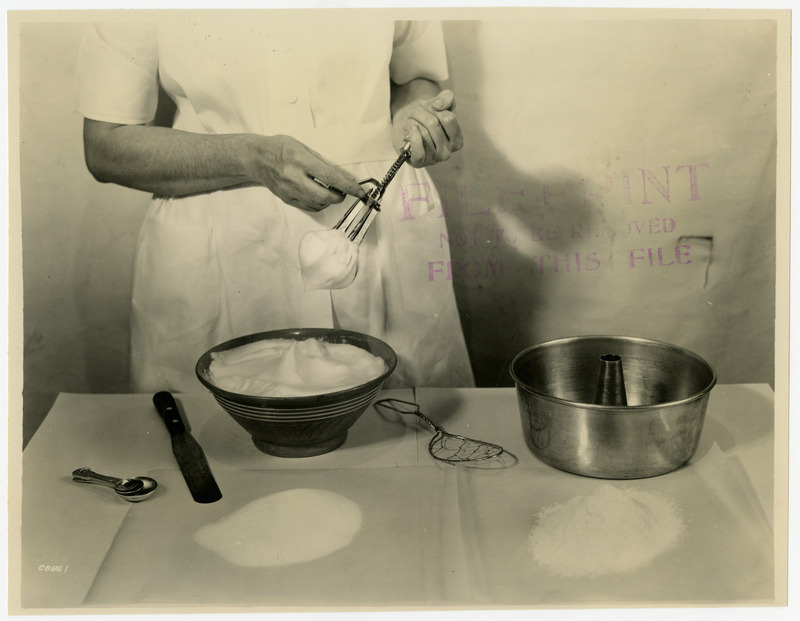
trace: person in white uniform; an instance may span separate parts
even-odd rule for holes
[[[451,93],[437,85],[448,76],[441,24],[434,22],[398,22],[354,19],[353,13],[263,12],[218,15],[182,14],[156,22],[109,22],[90,27],[80,49],[76,74],[75,110],[83,116],[86,163],[95,178],[152,193],[153,197],[138,239],[132,297],[131,333],[132,381],[134,391],[197,390],[194,363],[206,349],[237,336],[275,329],[297,327],[337,327],[366,333],[388,342],[398,354],[398,367],[386,386],[472,386],[474,382],[451,282],[444,278],[449,257],[443,206],[425,166],[446,160],[464,144]],[[330,228],[364,189],[357,181],[382,178],[407,139],[411,144],[411,157],[387,188],[379,214],[361,246],[358,276],[352,285],[338,290],[305,291],[297,255],[300,238],[308,231]],[[161,88],[175,104],[176,112],[171,128],[153,125]]]

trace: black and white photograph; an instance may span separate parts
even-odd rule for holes
[[[789,606],[789,359],[791,12],[788,8],[683,8],[547,6],[300,5],[8,9],[8,614],[21,615],[467,612],[630,611],[781,612]]]

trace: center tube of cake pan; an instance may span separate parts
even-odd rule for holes
[[[614,406],[627,406],[627,400],[623,374],[622,360],[620,356],[613,354],[605,354],[600,357],[600,369],[598,375],[594,404]]]

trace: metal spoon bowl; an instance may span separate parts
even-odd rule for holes
[[[75,482],[91,484],[98,484],[110,487],[120,496],[129,502],[139,502],[146,499],[153,494],[157,487],[157,483],[153,478],[143,476],[130,478],[119,478],[103,475],[95,472],[86,466],[75,470],[72,474],[72,480]]]

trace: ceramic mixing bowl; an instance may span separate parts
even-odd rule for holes
[[[649,477],[667,473],[687,463],[696,451],[703,427],[709,395],[717,379],[714,369],[699,356],[683,348],[657,341],[625,336],[577,336],[547,342],[524,349],[511,361],[510,372],[515,382],[523,432],[527,446],[542,461],[556,468],[581,475],[610,479],[631,479]]]
[[[323,454],[334,450],[344,443],[349,429],[369,406],[386,380],[396,368],[397,358],[392,348],[383,341],[365,334],[345,330],[318,328],[298,328],[264,332],[240,337],[215,346],[202,355],[196,365],[196,374],[201,383],[209,390],[222,408],[242,427],[250,434],[256,447],[265,453],[283,457],[305,457]],[[303,340],[315,338],[328,343],[343,343],[357,346],[383,359],[385,366],[384,374],[358,386],[324,394],[294,397],[266,397],[232,393],[215,386],[209,373],[212,353],[234,348],[261,340],[288,339]]]

